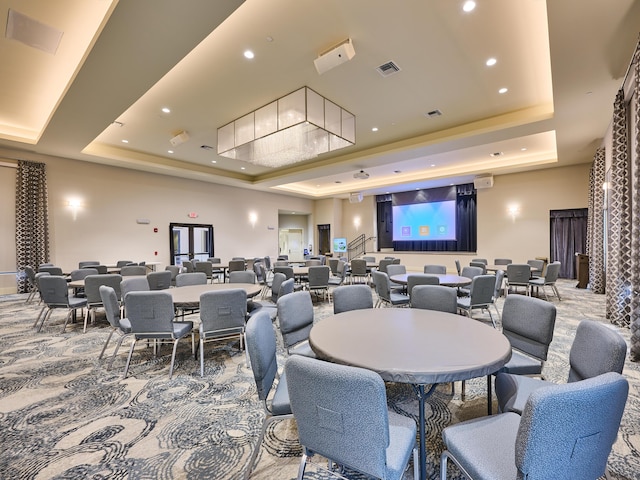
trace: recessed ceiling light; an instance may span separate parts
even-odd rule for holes
[[[171,111],[168,107],[164,107],[161,109],[163,113],[167,113],[167,114],[171,112]]]
[[[432,167],[433,167],[437,166],[434,164],[429,165]]]
[[[245,167],[241,167],[241,170],[246,170],[246,168]]]
[[[172,150],[168,150],[169,155],[170,154],[173,154],[175,152]]]
[[[217,162],[217,160],[212,160],[211,163],[216,164]]]
[[[490,58],[486,61],[486,65],[489,66],[493,66],[497,63],[497,59],[495,58]]]
[[[121,140],[122,142],[122,143],[128,144],[126,143],[129,143],[129,141],[125,139]]]
[[[372,130],[372,132],[376,132],[378,131],[378,127],[374,127],[370,130]]]
[[[475,9],[476,5],[475,1],[471,0],[467,0],[463,5],[463,11],[468,13],[469,12],[473,11]]]
[[[502,88],[500,88],[498,92],[501,94],[507,93],[508,92],[508,88],[504,87]]]
[[[246,50],[244,53],[244,57],[248,59],[253,59],[254,57],[254,53],[250,50]]]
[[[528,148],[525,147],[521,148],[521,151],[527,151],[527,149]]]

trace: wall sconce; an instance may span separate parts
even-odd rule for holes
[[[77,215],[79,210],[83,207],[83,204],[81,200],[77,198],[71,198],[66,201],[65,206],[66,206],[70,209],[72,213],[72,217],[74,221],[77,219]]]
[[[356,231],[358,231],[358,230],[361,225],[361,220],[360,216],[355,216],[353,220],[354,228],[355,226]]]
[[[508,208],[508,213],[511,217],[512,221],[516,221],[515,220],[520,214],[520,207],[517,205],[510,205]]]
[[[256,213],[254,212],[250,212],[249,215],[249,221],[254,229],[257,222],[258,217]]]

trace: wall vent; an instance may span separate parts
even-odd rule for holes
[[[387,77],[396,73],[400,71],[401,70],[399,66],[392,61],[390,61],[380,66],[376,69],[383,77]]]

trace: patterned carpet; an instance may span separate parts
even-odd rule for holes
[[[260,430],[263,416],[252,375],[236,343],[206,345],[205,378],[199,376],[199,363],[193,359],[188,341],[179,347],[173,380],[168,379],[170,348],[165,347],[154,360],[151,348],[139,347],[135,351],[128,379],[121,380],[128,345],[126,341],[110,372],[98,357],[109,330],[103,316],[83,334],[81,323],[71,325],[64,334],[60,333],[65,314],[57,312],[39,335],[31,328],[40,307],[36,304],[24,305],[25,295],[5,295],[0,300],[0,479],[240,479],[243,474]],[[584,319],[604,321],[604,296],[575,288],[575,281],[561,281],[559,285],[563,301],[554,300],[559,312],[549,360],[544,368],[547,379],[564,383],[568,372],[568,352],[578,322]],[[438,478],[441,431],[446,425],[486,414],[485,382],[483,378],[467,381],[467,397],[461,400],[459,383],[453,396],[449,385],[442,385],[427,402],[427,421],[429,478]],[[624,372],[630,382],[630,393],[617,442],[609,459],[611,477],[621,480],[640,479],[640,364],[627,362]],[[294,421],[278,421],[268,431],[252,479],[295,479],[301,452]],[[405,385],[388,385],[389,404],[395,411],[416,418],[417,402],[412,389]],[[313,467],[307,469],[306,479],[335,478],[323,470]],[[327,304],[315,306],[316,322],[330,313],[332,307]],[[412,471],[408,470],[403,478],[412,479]],[[628,340],[629,330],[621,330],[622,335]]]

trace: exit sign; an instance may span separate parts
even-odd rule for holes
[[[195,212],[190,212],[189,214],[188,212],[188,217],[191,218],[197,218],[198,216],[199,215]]]

